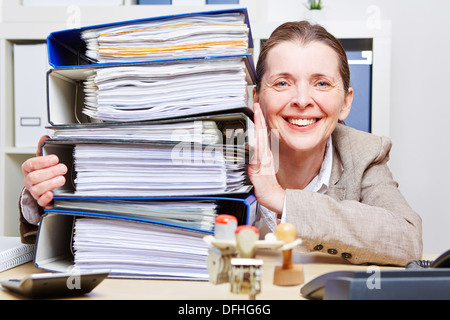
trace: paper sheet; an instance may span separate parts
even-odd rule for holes
[[[108,219],[84,218],[77,218],[75,223],[74,240],[73,246],[75,266],[80,268],[111,269],[112,276],[123,275],[186,278],[197,280],[204,280],[208,279],[206,264],[208,249],[207,245],[203,240],[204,233],[154,224]]]
[[[245,63],[241,58],[237,58],[197,60],[157,64],[112,67],[95,69],[84,83],[84,91],[85,97],[83,113],[93,119],[104,121],[141,121],[184,116],[196,114],[242,108],[248,108],[248,98]]]
[[[190,201],[186,200],[180,201],[159,201],[155,200],[149,201],[142,200],[102,199],[65,200],[59,199],[55,199],[54,209],[84,212],[93,212],[117,216],[141,219],[149,221],[164,223],[209,231],[214,230],[214,223],[217,212],[217,203],[213,200],[202,200]]]
[[[246,166],[243,156],[238,162],[225,160],[224,152],[219,145],[215,148],[204,148],[200,145],[185,144],[181,143],[177,145],[162,145],[150,144],[146,145],[118,144],[77,144],[74,149],[74,171],[77,178],[74,178],[75,190],[74,194],[80,196],[141,196],[188,195],[196,194],[201,195],[223,193],[243,187],[246,182]]]
[[[222,14],[207,15],[202,14],[143,22],[129,23],[122,25],[84,30],[81,37],[86,43],[87,50],[85,55],[100,63],[119,61],[132,61],[162,59],[171,59],[201,56],[214,56],[238,54],[245,54],[248,50],[248,39],[249,29],[244,20],[244,15],[239,13],[226,13]]]
[[[155,141],[178,142],[190,142],[204,144],[216,144],[222,141],[222,135],[214,121],[200,121],[195,121],[179,122],[163,124],[147,124],[114,126],[92,127],[87,128],[79,127],[73,128],[69,127],[63,128],[52,128],[51,138],[55,140],[79,139],[83,140],[102,141],[114,140],[135,141]]]

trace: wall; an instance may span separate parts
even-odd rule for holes
[[[398,0],[394,1],[380,0],[334,0],[323,0],[328,10],[327,19],[352,19],[367,16],[369,6],[376,5],[379,9],[381,19],[391,20],[392,52],[391,66],[390,117],[390,136],[393,141],[390,165],[395,179],[399,182],[401,190],[413,208],[423,217],[424,253],[442,253],[450,248],[450,169],[449,165],[450,151],[450,134],[447,122],[450,116],[450,103],[446,81],[450,74],[450,63],[447,56],[450,51],[450,21],[448,17],[450,2],[442,0],[418,1]]]
[[[444,80],[450,76],[450,63],[447,56],[450,51],[450,21],[448,17],[450,2],[442,0],[424,1],[396,1],[393,12],[392,68],[391,111],[391,134],[395,147],[392,154],[391,167],[405,195],[410,203],[423,217],[424,252],[443,252],[450,249],[450,169],[449,165],[450,151],[450,134],[447,121],[450,117],[450,102]],[[406,12],[402,8],[409,8]]]

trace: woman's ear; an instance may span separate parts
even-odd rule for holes
[[[349,88],[348,92],[344,100],[344,104],[340,112],[339,116],[339,120],[341,121],[345,120],[348,116],[350,112],[353,99],[353,89],[351,88]]]

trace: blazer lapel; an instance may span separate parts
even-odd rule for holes
[[[337,200],[344,200],[345,196],[346,186],[338,183],[342,180],[341,179],[343,171],[343,167],[338,152],[334,147],[333,154],[333,158],[331,174],[330,179],[330,183],[326,194],[333,198]]]

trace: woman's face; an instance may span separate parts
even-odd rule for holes
[[[266,71],[261,81],[261,88],[259,93],[255,93],[255,101],[259,102],[264,113],[269,129],[278,131],[281,144],[297,151],[310,151],[323,149],[328,138],[334,130],[338,120],[344,120],[350,111],[353,94],[352,88],[346,95],[340,75],[338,57],[334,50],[322,43],[315,41],[305,45],[294,42],[283,42],[271,49],[266,58]]]

